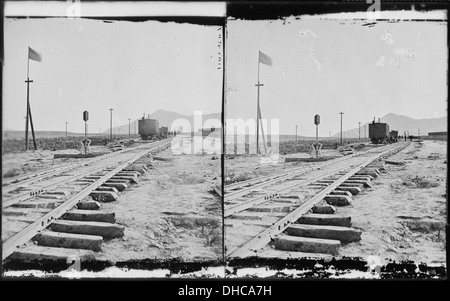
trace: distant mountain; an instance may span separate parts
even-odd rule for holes
[[[390,130],[396,130],[400,133],[398,134],[402,136],[405,131],[410,133],[412,135],[417,135],[420,128],[420,135],[425,136],[430,132],[434,132],[447,131],[447,117],[426,119],[415,119],[402,115],[390,113],[380,119],[380,121],[389,125]],[[358,128],[354,128],[343,132],[343,137],[351,137],[358,138]],[[364,126],[366,126],[366,137],[368,137],[368,125],[370,123],[361,124],[361,137],[364,138]],[[339,132],[332,137],[339,137]],[[378,119],[375,120],[378,122]]]
[[[202,124],[194,124],[194,115],[186,115],[180,114],[176,112],[168,111],[160,109],[149,115],[145,115],[145,118],[155,119],[158,120],[160,126],[166,126],[170,128],[173,122],[178,119],[184,119],[188,121],[191,125],[194,131],[196,131],[203,126],[204,122],[209,119],[216,119],[221,121],[221,113],[215,113],[202,115]],[[113,127],[113,134],[128,134],[129,130],[129,125],[127,124],[117,127]],[[138,129],[138,120],[143,117],[131,121],[130,128],[131,134],[137,133]],[[109,133],[109,129],[103,132],[105,134]]]

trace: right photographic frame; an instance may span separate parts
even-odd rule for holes
[[[447,6],[438,4],[385,2],[375,0],[368,3],[323,4],[229,4],[227,9],[226,38],[226,88],[224,110],[224,250],[228,277],[262,277],[379,278],[415,277],[446,278],[447,179],[447,128],[448,80]]]

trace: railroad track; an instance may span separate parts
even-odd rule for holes
[[[301,168],[295,167],[289,170],[271,174],[271,175],[255,178],[257,179],[250,179],[245,181],[237,182],[232,184],[226,185],[224,190],[227,197],[227,199],[232,199],[237,198],[246,194],[249,189],[254,189],[254,188],[272,185],[278,182],[285,181],[300,175],[305,174],[314,170],[324,168],[330,165],[336,164],[338,162],[345,161],[361,153],[355,153],[350,155],[349,155],[323,162],[316,162],[312,164],[310,162],[309,166],[305,166]]]
[[[73,164],[69,164],[26,175],[9,182],[7,186],[8,190],[2,192],[2,237],[3,247],[2,260],[13,254],[19,257],[24,254],[28,259],[52,259],[66,256],[76,256],[87,259],[93,259],[93,251],[100,251],[103,238],[111,238],[123,236],[124,227],[116,224],[114,213],[100,211],[100,202],[108,202],[117,200],[119,192],[125,189],[132,183],[138,183],[141,176],[151,163],[151,159],[147,155],[152,152],[156,152],[171,145],[171,138],[159,141],[144,144]],[[21,248],[19,253],[19,248],[32,239],[35,243]]]
[[[224,204],[226,255],[229,259],[253,256],[266,257],[290,257],[295,256],[304,257],[315,254],[324,255],[338,255],[340,244],[360,240],[361,231],[351,228],[351,218],[335,215],[336,207],[351,204],[352,196],[358,194],[365,187],[371,187],[373,179],[379,175],[384,170],[383,161],[378,160],[401,150],[407,146],[410,142],[400,142],[393,144],[374,148],[367,151],[329,161],[323,164],[317,164],[313,167],[294,170],[252,180],[226,187]]]
[[[128,152],[134,149],[142,147],[143,145],[131,148],[126,148],[122,150],[96,157],[82,160],[79,160],[79,162],[63,163],[49,168],[42,169],[38,171],[24,174],[13,177],[2,179],[2,194],[3,198],[7,198],[13,191],[23,190],[24,185],[32,184],[58,175],[66,171],[69,171],[83,166],[90,165],[96,162],[102,161],[108,158],[113,158],[123,153]],[[39,190],[37,190],[33,193],[39,193]]]

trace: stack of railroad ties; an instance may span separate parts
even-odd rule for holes
[[[67,190],[61,189],[62,186],[47,191],[43,191],[24,202],[17,202],[5,208],[5,202],[3,206],[3,217],[8,219],[3,223],[13,223],[14,219],[19,220],[40,213],[39,218],[29,221],[30,225],[7,238],[3,243],[3,250],[2,259],[7,262],[32,263],[42,265],[65,262],[70,258],[76,258],[83,262],[95,260],[95,252],[101,251],[103,239],[110,239],[124,236],[125,227],[116,223],[115,213],[101,211],[101,202],[112,202],[118,200],[119,192],[124,190],[131,184],[139,183],[141,177],[152,165],[153,158],[148,151],[158,151],[170,146],[170,140],[155,143],[152,148],[141,149],[142,146],[113,154],[116,164],[111,167],[105,167],[78,178],[71,184],[66,183]],[[126,159],[118,159],[122,154]]]

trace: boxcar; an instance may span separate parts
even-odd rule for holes
[[[398,140],[398,131],[393,130],[391,131],[390,132],[390,138],[391,142],[397,142]]]
[[[373,122],[369,124],[369,137],[371,140],[373,144],[375,144],[384,143],[388,141],[390,137],[389,126],[387,123],[382,123],[378,122],[378,123]]]
[[[159,123],[157,120],[153,119],[142,119],[138,120],[138,133],[144,141],[145,140],[152,139],[158,136],[160,131],[159,128]]]
[[[160,136],[164,138],[167,138],[168,136],[168,127],[162,127],[164,126],[160,127]]]

